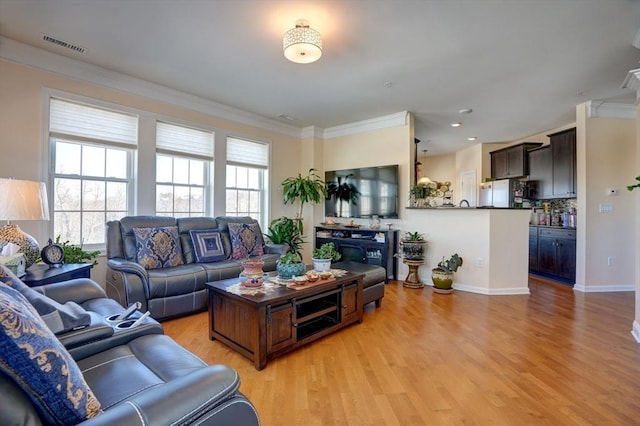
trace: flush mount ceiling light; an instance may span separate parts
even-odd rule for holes
[[[295,27],[287,31],[283,37],[283,48],[284,56],[292,62],[305,64],[314,62],[320,58],[322,54],[322,40],[319,32],[309,27],[307,21],[303,20],[298,20]]]
[[[455,123],[451,123],[450,126],[455,128],[458,127],[459,127],[463,124],[459,122],[453,122]]]

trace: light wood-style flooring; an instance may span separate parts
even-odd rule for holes
[[[203,313],[164,322],[165,332],[208,363],[223,363],[237,369],[242,381],[241,390],[255,405],[263,426],[305,425],[640,425],[640,346],[630,333],[634,317],[634,293],[575,293],[568,286],[549,284],[531,277],[529,296],[487,296],[457,291],[450,295],[434,294],[429,286],[419,290],[403,288],[400,281],[388,283],[381,309],[371,304],[365,306],[364,323],[349,327],[268,363],[264,370],[258,372],[251,362],[220,343],[208,339],[208,315]]]

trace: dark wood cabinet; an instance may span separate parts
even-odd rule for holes
[[[397,279],[397,260],[396,256],[398,243],[397,238],[398,230],[377,230],[361,228],[351,228],[343,227],[339,226],[316,226],[315,245],[314,247],[318,247],[325,243],[332,242],[336,245],[336,249],[342,254],[341,261],[352,261],[385,267],[387,279]]]
[[[538,227],[529,227],[529,271],[537,271],[538,267]]]
[[[529,180],[535,182],[534,189],[532,194],[532,198],[537,199],[551,198],[553,194],[552,165],[552,155],[551,148],[549,145],[531,150],[528,152],[530,173],[529,174]]]
[[[566,280],[572,284],[575,283],[576,257],[576,233],[575,229],[532,227],[530,229],[530,251],[529,255],[530,259],[530,271],[537,272]],[[537,259],[533,261],[533,232],[537,233]]]
[[[528,151],[527,155],[529,159],[529,181],[536,181],[536,190],[532,198],[539,199],[573,198],[577,196],[576,185],[576,132],[574,128],[549,135],[550,141],[549,145]]]
[[[576,197],[576,129],[572,128],[564,131],[549,135],[552,154],[553,197]]]
[[[541,146],[541,143],[531,142],[526,142],[521,144],[515,145],[491,152],[491,174],[493,179],[514,178],[523,177],[529,174],[529,157],[526,155],[528,150]]]

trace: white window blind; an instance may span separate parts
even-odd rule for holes
[[[227,138],[227,162],[235,164],[258,166],[265,168],[268,166],[268,145],[265,143],[249,141],[235,138]]]
[[[194,129],[162,122],[157,122],[156,145],[156,151],[171,154],[179,154],[193,156],[208,160],[213,160],[214,154],[214,136],[213,132]]]
[[[53,98],[50,101],[50,132],[52,136],[72,136],[90,141],[112,142],[129,146],[137,145],[138,127],[138,119],[135,115],[117,112]]]

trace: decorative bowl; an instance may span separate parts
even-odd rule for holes
[[[295,284],[303,284],[307,282],[307,280],[306,276],[302,275],[303,276],[296,276],[292,277],[293,280]]]
[[[332,277],[334,275],[329,271],[323,271],[319,273],[320,280],[321,279],[328,279]]]
[[[305,274],[306,278],[309,282],[313,282],[317,281],[320,277],[319,274],[313,271],[310,271]]]

